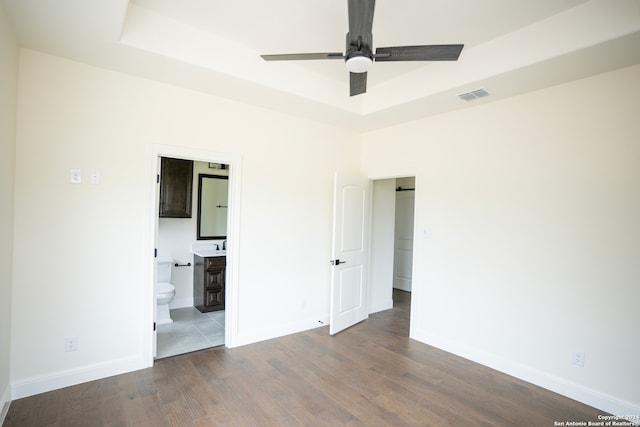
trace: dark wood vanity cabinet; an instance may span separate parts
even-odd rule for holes
[[[192,204],[193,168],[193,160],[187,160],[162,157],[161,162],[160,193],[159,217],[182,218],[191,218]]]
[[[194,254],[194,306],[201,312],[207,312],[225,310],[225,290],[226,260],[226,256],[210,257],[201,257]]]

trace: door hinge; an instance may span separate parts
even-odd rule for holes
[[[157,174],[157,183],[160,183],[160,176],[161,175]]]
[[[156,322],[153,322],[153,331],[156,331]]]
[[[154,248],[154,258],[158,257],[157,256],[157,248]]]

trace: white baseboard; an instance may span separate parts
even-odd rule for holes
[[[640,404],[626,401],[620,399],[537,369],[508,360],[487,352],[474,348],[418,330],[412,332],[411,338],[483,365],[575,400],[614,415],[640,414]]]
[[[247,334],[238,334],[238,342],[237,346],[240,346],[288,335],[295,333],[329,325],[329,314],[318,317],[315,317],[296,322],[291,323],[270,328],[261,329]]]
[[[149,367],[150,365],[143,360],[144,358],[140,356],[128,357],[84,366],[72,369],[59,371],[39,376],[36,376],[15,381],[11,385],[11,398],[15,400],[21,398],[62,388],[86,382],[104,378]]]
[[[375,306],[370,307],[370,311],[369,314],[371,314],[386,310],[393,308],[393,301],[394,300],[390,299],[388,300],[383,302],[375,305]]]
[[[410,279],[406,279],[394,278],[393,284],[393,288],[408,292],[412,292],[412,280]]]
[[[5,419],[9,409],[11,401],[11,388],[8,383],[0,399],[0,426],[3,425]]]

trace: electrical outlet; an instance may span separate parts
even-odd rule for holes
[[[583,352],[573,352],[572,355],[572,364],[577,366],[584,367],[585,365],[585,353]]]
[[[64,351],[66,352],[77,351],[78,347],[77,337],[74,336],[64,337]]]

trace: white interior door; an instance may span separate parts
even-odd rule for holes
[[[334,209],[331,294],[330,321],[330,335],[335,334],[367,318],[368,314],[368,267],[370,206],[370,183],[368,179],[361,177],[346,176],[336,172],[335,178],[334,197]]]

